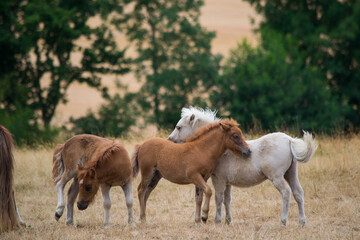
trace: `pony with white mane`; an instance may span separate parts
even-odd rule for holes
[[[281,194],[283,203],[281,218],[281,224],[286,225],[288,219],[288,215],[291,191],[298,205],[299,217],[299,224],[303,227],[306,223],[306,218],[304,210],[304,193],[298,178],[297,162],[304,163],[309,161],[317,149],[317,144],[310,133],[304,132],[303,139],[292,138],[284,133],[279,132],[266,135],[254,140],[246,141],[249,146],[252,153],[250,157],[246,158],[232,154],[230,151],[225,152],[220,158],[211,176],[212,181],[215,189],[216,213],[215,223],[219,223],[222,219],[222,203],[224,203],[226,212],[226,223],[230,223],[232,219],[230,208],[231,198],[231,186],[242,187],[249,187],[259,184],[267,179],[269,179]],[[204,110],[197,108],[191,107],[182,109],[181,117],[172,133],[169,135],[168,139],[177,143],[183,143],[186,139],[194,134],[198,129],[207,124],[219,121],[216,117],[216,112],[209,109]]]

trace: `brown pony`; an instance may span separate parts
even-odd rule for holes
[[[65,206],[63,194],[63,190],[66,183],[73,178],[75,178],[68,192],[67,214],[66,223],[73,224],[73,206],[79,191],[80,193],[77,205],[80,210],[86,209],[91,201],[92,201],[100,185],[102,191],[104,212],[104,223],[107,228],[110,224],[109,219],[109,215],[111,206],[110,193],[111,186],[120,186],[124,189],[129,216],[129,223],[133,224],[133,215],[132,210],[133,200],[131,188],[132,172],[130,160],[129,156],[126,150],[119,142],[110,140],[92,135],[84,134],[73,137],[63,144],[60,145],[55,149],[53,159],[53,179],[56,186],[58,197],[58,203],[54,218],[57,220],[62,216]]]
[[[14,195],[13,184],[13,176],[14,160],[12,152],[14,146],[12,137],[10,133],[4,126],[0,125],[0,185],[1,189],[0,222],[0,233],[7,231],[12,230],[20,225],[18,224],[25,225],[21,218],[16,206]]]
[[[204,191],[205,199],[202,215],[203,222],[207,222],[209,207],[212,191],[206,182],[210,176],[220,156],[228,149],[239,155],[250,156],[250,150],[243,137],[241,130],[237,126],[239,125],[233,120],[226,119],[215,123],[207,125],[200,130],[183,144],[177,144],[167,140],[159,138],[154,138],[147,141],[141,145],[137,145],[132,156],[133,170],[135,177],[140,168],[141,174],[141,181],[138,187],[138,194],[140,206],[140,220],[146,221],[146,202],[151,192],[156,186],[162,177],[176,184],[188,184],[193,183],[197,188],[195,196],[199,211],[195,212],[195,222],[200,222],[200,210]]]

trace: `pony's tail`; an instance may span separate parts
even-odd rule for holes
[[[142,144],[136,144],[133,151],[131,155],[131,161],[133,172],[133,178],[136,178],[138,174],[139,168],[138,156],[141,145]]]
[[[304,131],[304,134],[303,139],[292,139],[290,142],[290,146],[291,152],[293,156],[298,162],[305,163],[309,161],[315,152],[318,146],[318,145],[314,138],[313,138],[311,133]]]
[[[64,171],[64,164],[62,156],[62,154],[64,147],[65,144],[59,144],[55,149],[53,155],[53,166],[52,173],[53,183],[56,184],[60,179]]]
[[[10,132],[4,127],[0,124],[0,187],[1,191],[0,200],[0,233],[11,230],[20,225],[17,218],[16,210],[15,201],[13,193],[13,178],[14,160],[12,152],[14,146],[12,137]]]

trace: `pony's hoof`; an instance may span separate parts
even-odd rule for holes
[[[287,219],[281,219],[281,226],[284,226],[285,227],[287,223]]]
[[[74,226],[74,222],[72,221],[66,221],[66,225],[70,226]]]
[[[226,224],[229,225],[231,224],[232,220],[233,219],[226,218],[225,221]]]
[[[105,224],[104,227],[105,229],[109,229],[110,228],[110,224]]]
[[[205,224],[206,224],[207,220],[207,218],[205,217],[201,217],[202,222]]]
[[[58,221],[60,219],[61,215],[56,212],[55,213],[55,220]]]
[[[305,227],[306,223],[306,219],[300,219],[299,222],[299,226],[304,227]]]
[[[221,222],[221,220],[217,219],[216,218],[214,222],[216,223],[214,224],[220,224]]]

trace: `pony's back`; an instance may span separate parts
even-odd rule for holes
[[[12,152],[13,148],[13,141],[12,137],[10,133],[4,126],[0,125],[0,179],[1,195],[0,216],[0,233],[11,230],[18,226],[19,223],[17,218],[15,202],[13,198],[13,176],[14,160]]]

